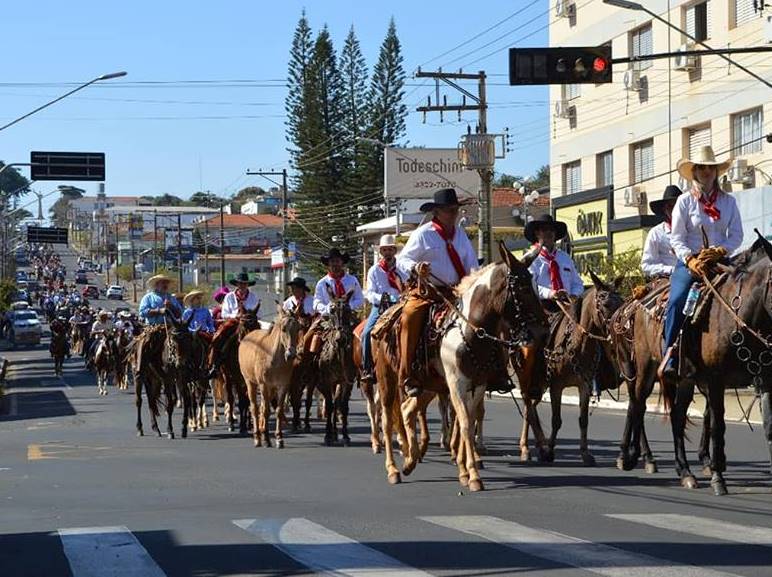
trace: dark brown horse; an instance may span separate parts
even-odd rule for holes
[[[65,322],[56,319],[50,324],[51,334],[50,353],[54,361],[54,367],[55,375],[60,376],[63,374],[63,365],[65,357],[67,353],[68,344],[67,339],[67,326]]]
[[[147,327],[137,339],[134,349],[133,367],[135,398],[135,404],[137,411],[137,418],[136,427],[138,436],[144,435],[143,425],[141,420],[142,390],[145,390],[151,417],[151,427],[160,438],[161,434],[157,421],[163,396],[163,402],[167,415],[167,436],[171,439],[175,438],[172,423],[172,414],[177,400],[176,383],[175,377],[167,372],[168,368],[163,361],[163,357],[168,337],[168,324],[166,325],[155,325]]]

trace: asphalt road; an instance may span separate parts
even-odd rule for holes
[[[730,496],[714,498],[705,478],[699,490],[681,489],[674,475],[669,426],[661,417],[650,417],[646,427],[661,469],[657,474],[619,472],[614,466],[623,420],[621,413],[595,411],[590,420],[591,448],[599,464],[594,469],[581,466],[575,409],[567,407],[555,465],[520,464],[516,447],[521,421],[509,399],[487,402],[486,437],[489,450],[483,475],[487,490],[473,495],[461,489],[447,455],[433,442],[426,459],[400,486],[387,485],[382,455],[371,455],[363,403],[354,392],[351,447],[323,447],[320,422],[311,434],[287,435],[285,450],[253,448],[251,440],[228,432],[222,421],[183,440],[134,435],[135,409],[132,395],[111,388],[108,397],[98,397],[92,377],[83,371],[81,360],[68,360],[62,380],[53,377],[44,342],[39,348],[2,353],[13,362],[5,410],[0,423],[0,576],[133,576],[300,575],[322,573],[341,575],[604,575],[619,577],[679,575],[772,575],[772,484],[763,436],[739,424],[727,424],[728,479]],[[434,438],[438,435],[437,409],[429,410]],[[697,441],[699,421],[689,435]],[[698,472],[692,442],[689,453]]]

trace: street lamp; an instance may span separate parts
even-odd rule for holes
[[[0,131],[1,131],[29,117],[42,110],[67,97],[97,82],[126,76],[127,72],[122,71],[120,72],[111,73],[99,76],[58,97],[43,105],[4,125],[0,127]]]

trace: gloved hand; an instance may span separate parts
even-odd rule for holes
[[[698,258],[707,262],[711,264],[714,264],[719,261],[727,255],[727,250],[723,247],[710,247],[700,251]]]
[[[699,278],[706,275],[710,273],[710,269],[711,263],[704,259],[700,258],[700,256],[693,255],[686,259],[686,264],[687,268],[691,271],[693,275]]]
[[[424,278],[428,276],[430,272],[430,263],[426,262],[419,262],[415,267],[415,271],[418,276]]]

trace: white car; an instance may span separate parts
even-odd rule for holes
[[[106,294],[107,300],[112,299],[123,300],[123,287],[116,285],[112,285],[107,289]]]
[[[36,311],[28,309],[16,310],[13,316],[13,323],[9,333],[9,340],[14,346],[18,344],[25,344],[36,345],[40,344],[42,333],[42,327]]]

